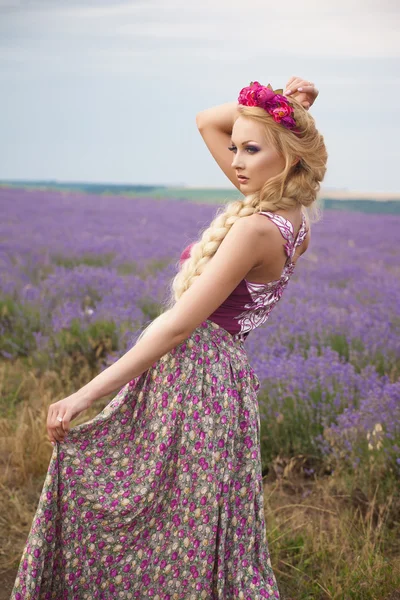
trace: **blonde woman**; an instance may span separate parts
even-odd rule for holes
[[[11,598],[17,600],[151,599],[155,600],[240,599],[280,598],[265,535],[257,392],[260,383],[248,361],[244,341],[252,330],[264,323],[281,296],[301,255],[306,251],[310,238],[310,225],[304,209],[313,206],[326,169],[327,154],[322,137],[308,111],[318,94],[313,83],[293,76],[285,92],[254,82],[241,90],[238,101],[214,107],[197,114],[198,129],[216,162],[244,197],[221,207],[205,232],[181,254],[180,268],[171,285],[171,296],[163,313],[144,330],[132,349],[73,395],[49,405],[47,432],[54,448],[37,511],[24,549]],[[113,400],[94,419],[71,428],[71,421],[95,401],[119,389]]]

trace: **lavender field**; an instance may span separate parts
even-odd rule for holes
[[[337,211],[325,211],[323,218],[313,229],[311,246],[299,262],[291,283],[266,325],[251,334],[246,342],[250,359],[262,383],[261,395],[267,453],[310,451],[349,457],[354,467],[378,452],[389,468],[400,470],[400,270],[398,243],[400,216]],[[212,205],[142,199],[2,189],[0,193],[0,203],[3,217],[0,227],[0,298],[2,311],[0,349],[3,360],[30,354],[46,355],[51,365],[72,348],[90,349],[90,340],[109,335],[113,343],[107,354],[108,361],[115,360],[132,345],[137,331],[158,313],[159,303],[165,296],[168,282],[177,269],[180,253],[211,220],[216,207]]]
[[[259,395],[262,431],[263,472],[271,474],[270,465],[286,464],[296,457],[303,457],[303,477],[344,472],[367,494],[374,481],[385,495],[396,487],[400,474],[400,274],[399,245],[400,215],[324,210],[322,221],[313,225],[311,245],[300,261],[283,297],[266,324],[250,334],[245,343],[251,363],[261,382]],[[65,193],[35,190],[0,189],[0,363],[7,365],[26,360],[37,378],[49,371],[57,373],[66,358],[84,355],[94,375],[132,347],[140,329],[158,314],[170,280],[178,267],[181,251],[205,228],[216,212],[216,205],[160,200]],[[0,405],[4,418],[17,419],[18,393],[10,406],[3,398]],[[380,598],[372,595],[337,596],[326,587],[325,594],[311,598]]]

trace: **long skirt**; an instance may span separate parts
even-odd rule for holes
[[[146,371],[125,385],[105,408],[91,420],[71,428],[64,441],[55,445],[36,512],[20,563],[10,600],[45,600],[140,599],[165,600],[232,599],[255,600],[280,597],[271,565],[265,529],[260,449],[260,422],[257,394],[260,383],[248,360],[243,341],[210,320],[205,320],[181,343],[163,356]]]

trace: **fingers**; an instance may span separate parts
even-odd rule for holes
[[[313,102],[314,102],[317,97],[319,93],[319,90],[313,85],[306,85],[298,87],[298,92],[305,95],[310,106]],[[291,94],[292,97],[295,94]],[[304,105],[304,102],[301,103]]]
[[[286,89],[285,94],[286,95],[294,94],[296,92],[302,92],[310,94],[314,94],[315,87],[313,83],[307,82],[298,82],[297,84],[293,84],[288,88]]]
[[[300,80],[301,79],[295,76],[292,76],[289,80],[286,85],[286,89],[287,89],[293,85],[296,80]]]
[[[56,406],[50,405],[46,424],[50,442],[54,445],[57,441],[59,442],[63,442],[65,437],[68,432],[69,428],[69,419],[67,414],[62,414],[60,409],[55,407]],[[56,417],[62,418],[62,421],[61,421]]]
[[[303,79],[299,77],[292,77],[289,81],[286,86],[285,95],[290,95],[297,91],[303,91],[307,93],[313,93],[315,88],[314,83]]]
[[[294,98],[301,103],[303,107],[307,110],[311,107],[317,97],[319,93],[318,89],[315,87],[314,83],[303,79],[299,77],[295,77],[290,78],[286,86],[286,91],[285,89],[284,95]]]
[[[303,85],[298,87],[297,90],[298,91],[306,93],[311,93],[316,90],[315,86],[312,84],[308,85]]]
[[[289,81],[286,86],[285,94],[290,91],[292,92],[297,90],[297,88],[303,84],[306,84],[311,83],[299,77],[292,77]]]
[[[55,416],[55,412],[51,405],[48,411],[46,426],[50,442],[54,445],[56,440],[57,440],[53,433],[53,428]]]

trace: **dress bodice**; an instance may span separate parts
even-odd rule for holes
[[[302,212],[302,222],[298,233],[295,238],[293,224],[281,215],[268,211],[258,213],[267,217],[276,224],[285,240],[284,248],[287,255],[287,259],[280,278],[266,283],[256,283],[243,279],[220,306],[207,318],[216,323],[233,335],[245,339],[251,330],[255,329],[267,320],[272,309],[278,302],[293,273],[295,264],[293,260],[296,249],[305,239],[307,232],[305,216]],[[190,250],[194,242],[185,248],[180,257],[180,264],[190,256]]]

